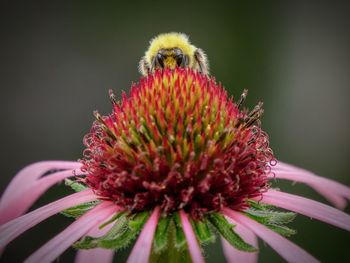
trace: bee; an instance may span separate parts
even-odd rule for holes
[[[198,71],[205,75],[209,75],[209,67],[207,57],[203,50],[192,45],[189,40],[188,36],[182,33],[165,33],[157,36],[150,41],[150,45],[144,56],[141,59],[139,63],[139,70],[142,75],[146,76],[150,73],[153,73],[157,69],[161,69],[168,68],[173,69],[176,67],[190,68]]]

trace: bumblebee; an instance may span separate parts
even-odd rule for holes
[[[150,73],[153,73],[157,69],[161,69],[168,68],[173,69],[176,67],[181,67],[185,68],[188,67],[192,69],[197,70],[203,74],[208,75],[209,73],[209,67],[206,55],[202,49],[196,47],[190,43],[188,36],[182,33],[165,33],[157,36],[150,41],[150,45],[144,56],[141,59],[139,65],[139,70],[142,75],[146,76]]]

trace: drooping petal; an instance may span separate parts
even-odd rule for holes
[[[96,249],[82,249],[78,250],[75,259],[74,263],[83,263],[92,262],[105,263],[109,263],[113,262],[113,259],[115,251],[112,249],[94,248]],[[99,224],[96,224],[90,231],[86,233],[86,235],[95,237],[99,237],[105,234],[110,230],[113,225],[114,224],[110,224],[101,229],[99,228]]]
[[[192,262],[197,263],[204,263],[204,260],[202,255],[201,250],[193,230],[191,225],[186,214],[183,210],[180,210],[180,216],[183,230],[185,235],[189,250],[191,256]]]
[[[158,223],[160,211],[159,207],[157,207],[153,210],[152,214],[144,226],[143,229],[134,246],[131,253],[128,258],[127,263],[147,263],[149,259],[151,252],[154,234]]]
[[[228,263],[238,263],[242,262],[247,263],[254,263],[258,262],[258,252],[245,252],[237,249],[230,244],[226,239],[222,238],[221,237],[221,241],[225,257]],[[233,223],[237,226],[234,227],[234,231],[241,236],[242,239],[255,247],[258,247],[258,241],[256,236],[251,230],[240,224],[237,224]]]
[[[339,209],[344,210],[347,205],[348,201],[346,199],[339,195],[331,191],[330,191],[326,188],[317,186],[313,186],[314,189],[325,198],[332,204]]]
[[[270,189],[263,194],[262,202],[273,205],[308,216],[327,223],[344,229],[350,231],[350,216],[347,214],[339,210],[316,201],[302,197]]]
[[[54,169],[57,170],[69,170],[78,169],[82,166],[79,162],[63,161],[42,161],[27,166],[17,173],[8,186],[2,196],[0,203],[4,200],[13,193],[22,189],[26,188],[38,179],[47,172]]]
[[[332,180],[318,176],[311,172],[301,168],[296,167],[292,165],[281,162],[278,162],[276,166],[273,166],[271,170],[274,174],[274,178],[281,179],[289,180],[297,182],[301,182],[307,184],[314,189],[339,208],[342,209],[346,206],[346,200],[343,198],[350,200],[350,188],[342,184]]]
[[[28,263],[45,263],[53,261],[76,241],[83,236],[92,228],[98,225],[109,217],[116,211],[116,206],[112,202],[104,201],[88,212],[79,218],[73,223],[69,226],[63,231],[48,242],[23,262]]]
[[[18,236],[24,232],[47,218],[68,208],[74,206],[78,205],[82,203],[94,201],[98,198],[90,189],[70,195],[51,203],[46,205],[31,212],[22,216],[12,220],[0,226],[0,248],[2,248]],[[15,206],[13,209],[17,209]]]
[[[236,222],[248,228],[268,244],[279,254],[288,262],[308,263],[319,262],[318,260],[295,244],[278,234],[269,229],[263,225],[239,213],[227,208],[224,208],[223,211],[225,215],[231,218]]]
[[[0,224],[2,224],[21,215],[28,210],[39,197],[49,188],[53,185],[63,180],[68,177],[74,176],[74,170],[69,170],[51,174],[35,181],[31,183],[28,187],[17,190],[11,195],[5,196],[1,203],[0,208]],[[16,209],[13,208],[16,207]]]

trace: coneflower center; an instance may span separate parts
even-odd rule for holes
[[[92,188],[100,198],[110,200],[130,211],[141,211],[160,206],[163,212],[170,213],[180,209],[185,209],[195,218],[200,218],[204,213],[220,210],[224,206],[234,209],[244,209],[247,205],[246,200],[258,196],[268,188],[266,175],[274,158],[269,145],[268,136],[260,128],[259,119],[263,111],[261,102],[250,112],[241,108],[246,96],[246,90],[237,103],[228,98],[226,91],[213,79],[189,69],[174,69],[155,72],[132,86],[130,95],[123,94],[121,102],[117,102],[112,92],[110,95],[114,111],[106,117],[95,112],[96,119],[91,130],[84,140],[86,148],[82,162],[86,173],[85,184]]]

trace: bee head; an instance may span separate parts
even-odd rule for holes
[[[163,69],[164,68],[168,68],[173,69],[177,66],[178,67],[183,67],[188,66],[189,60],[188,56],[184,54],[182,50],[179,48],[172,48],[168,49],[160,49],[153,58],[152,61],[152,67],[156,69],[157,68]]]
[[[145,76],[157,69],[161,69],[168,68],[173,69],[176,67],[191,68],[204,74],[208,74],[208,62],[205,53],[200,49],[191,44],[187,35],[180,33],[176,33],[167,33],[158,35],[150,41],[150,45],[144,56],[140,59],[139,68],[140,72]]]

